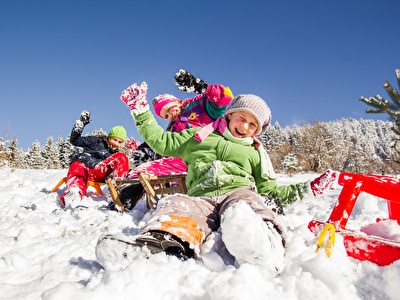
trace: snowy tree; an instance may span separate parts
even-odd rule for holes
[[[5,143],[4,138],[0,137],[0,167],[6,165],[8,165],[8,159],[7,150],[6,141]]]
[[[284,173],[291,175],[296,171],[298,171],[298,160],[295,154],[291,153],[288,153],[283,159],[282,164],[281,162],[281,167]]]
[[[18,149],[18,145],[17,138],[14,136],[12,140],[9,143],[9,155],[10,167],[17,168],[24,168],[24,152],[22,149]]]
[[[260,138],[265,148],[269,154],[271,160],[274,166],[278,166],[277,169],[279,172],[280,170],[279,166],[285,155],[287,155],[292,149],[289,140],[289,132],[288,128],[281,128],[277,121],[274,126],[269,126],[264,134]]]
[[[43,157],[42,158],[42,153],[40,143],[38,140],[35,140],[32,145],[32,148],[28,149],[28,151],[25,157],[25,161],[27,168],[40,169],[44,169],[45,167],[45,161]]]
[[[331,154],[336,150],[336,146],[329,131],[319,122],[314,125],[304,125],[302,131],[301,129],[297,138],[296,136],[296,144],[295,149],[298,149],[298,155],[299,159],[303,161],[306,165],[306,169],[315,172],[320,172],[324,170],[329,168],[331,164],[330,162]]]
[[[49,136],[47,140],[46,144],[43,150],[42,151],[42,155],[45,161],[45,165],[47,169],[58,169],[60,165],[59,158],[59,152],[57,146],[53,141],[54,141],[52,136]]]
[[[101,127],[100,129],[94,128],[91,132],[86,134],[87,135],[102,137],[103,136],[107,136],[106,130],[105,132]]]
[[[66,140],[62,140],[62,139],[63,138],[59,137],[56,144],[58,145],[59,151],[59,156],[60,168],[65,169],[69,167],[70,162],[70,158],[73,152],[73,147],[70,142],[69,139],[69,135]]]
[[[389,119],[394,122],[392,129],[395,132],[396,136],[394,139],[394,143],[393,148],[400,154],[400,97],[399,92],[392,87],[388,81],[385,80],[384,87],[391,100],[386,100],[378,94],[374,97],[365,98],[361,95],[360,100],[369,105],[373,107],[366,110],[367,113],[385,113],[389,115]],[[395,70],[399,87],[400,87],[400,68]]]
[[[344,128],[344,124],[345,120],[342,119],[338,121],[332,122],[321,123],[325,128],[326,132],[328,132],[331,137],[331,144],[334,145],[330,152],[329,164],[330,166],[329,168],[339,171],[343,171],[343,162],[348,153],[350,148],[353,149],[352,145],[349,140],[345,138]]]
[[[349,118],[328,122],[321,122],[311,125],[298,125],[282,128],[277,122],[268,128],[265,134],[259,137],[268,152],[276,172],[288,173],[302,171],[320,172],[329,168],[339,171],[345,171],[359,173],[400,174],[400,154],[393,149],[393,141],[396,135],[392,128],[394,124],[390,121],[358,120]],[[65,141],[60,135],[55,144],[50,136],[43,150],[36,140],[32,147],[26,152],[22,149],[17,150],[17,141],[15,137],[10,141],[4,141],[0,137],[0,164],[7,163],[10,167],[19,168],[57,168],[68,169],[70,161],[70,157],[75,148],[69,143],[69,135]],[[90,134],[107,135],[103,130],[95,130]],[[131,153],[130,149],[124,147],[120,149],[130,157]],[[3,159],[1,159],[1,153],[5,153]]]

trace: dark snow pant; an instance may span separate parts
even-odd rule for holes
[[[106,178],[110,175],[114,178],[124,178],[129,171],[129,164],[128,157],[123,152],[119,152],[112,155],[99,163],[92,169],[85,165],[84,163],[77,161],[72,162],[69,168],[67,176],[66,193],[70,188],[75,187],[79,189],[81,196],[85,195],[88,181],[104,182]]]
[[[275,226],[278,232],[284,231],[277,219],[278,215],[271,209],[265,205],[263,198],[249,187],[242,187],[231,191],[221,196],[203,197],[193,197],[182,194],[175,194],[162,199],[158,203],[156,211],[144,227],[140,231],[141,234],[151,231],[162,231],[167,232],[187,243],[193,247],[196,247],[203,243],[207,236],[220,227],[220,223],[221,217],[227,208],[241,200],[246,202],[253,210],[257,214],[261,216],[263,220],[272,222]]]

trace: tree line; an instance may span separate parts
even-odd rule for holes
[[[290,174],[301,172],[314,172],[319,173],[329,168],[338,171],[343,171],[357,173],[398,174],[400,169],[399,158],[399,153],[393,148],[393,144],[396,139],[396,134],[393,130],[393,122],[364,119],[357,120],[352,118],[329,122],[281,127],[278,122],[268,128],[261,138],[263,144],[270,156],[276,172]],[[69,165],[69,159],[75,148],[69,143],[69,136],[64,140],[60,135],[56,140],[51,136],[47,139],[46,144],[42,146],[38,140],[34,141],[31,147],[26,150],[19,148],[16,136],[10,140],[0,139],[0,166],[7,166],[12,168],[33,169],[67,169]],[[123,147],[122,150],[130,157],[132,153],[128,147]],[[101,131],[95,130],[88,134],[106,134]]]
[[[392,130],[393,122],[386,121],[363,119],[356,120],[351,118],[330,122],[318,122],[312,125],[295,126],[282,128],[278,124],[271,126],[264,136],[262,136],[262,141],[266,148],[276,171],[282,173],[314,172],[319,173],[329,168],[341,172],[385,174],[397,174],[400,169],[399,160],[399,154],[393,147],[393,142],[396,134]]]

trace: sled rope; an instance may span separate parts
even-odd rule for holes
[[[318,238],[316,243],[317,245],[316,252],[318,252],[320,248],[325,248],[325,250],[327,257],[331,257],[330,256],[332,252],[335,241],[335,227],[331,224],[325,224]],[[324,243],[325,237],[327,232],[329,232],[329,235],[327,239],[326,243]]]

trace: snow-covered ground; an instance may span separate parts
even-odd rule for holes
[[[191,259],[184,262],[161,253],[147,259],[139,258],[124,269],[112,271],[103,269],[96,260],[95,248],[98,237],[104,233],[116,233],[135,234],[151,214],[142,200],[129,214],[106,210],[107,196],[99,197],[94,194],[84,199],[77,208],[64,210],[57,203],[57,193],[50,192],[60,179],[66,175],[66,170],[15,170],[0,167],[0,299],[202,299],[387,299],[400,299],[400,261],[383,268],[367,261],[361,262],[346,255],[341,236],[337,234],[333,253],[328,259],[323,249],[316,253],[315,236],[306,228],[311,219],[324,221],[328,218],[340,192],[341,186],[323,196],[306,198],[286,208],[284,219],[288,227],[288,242],[284,268],[281,274],[271,279],[260,267],[244,263],[238,269],[232,265],[225,265],[213,255],[207,255],[207,259]],[[386,201],[362,193],[359,198],[347,226],[354,229],[373,222],[378,217],[387,216]],[[302,174],[291,177],[279,174],[279,183],[286,184],[314,178],[318,174]],[[393,225],[392,235],[398,237],[398,225]],[[105,185],[102,190],[107,193]]]

